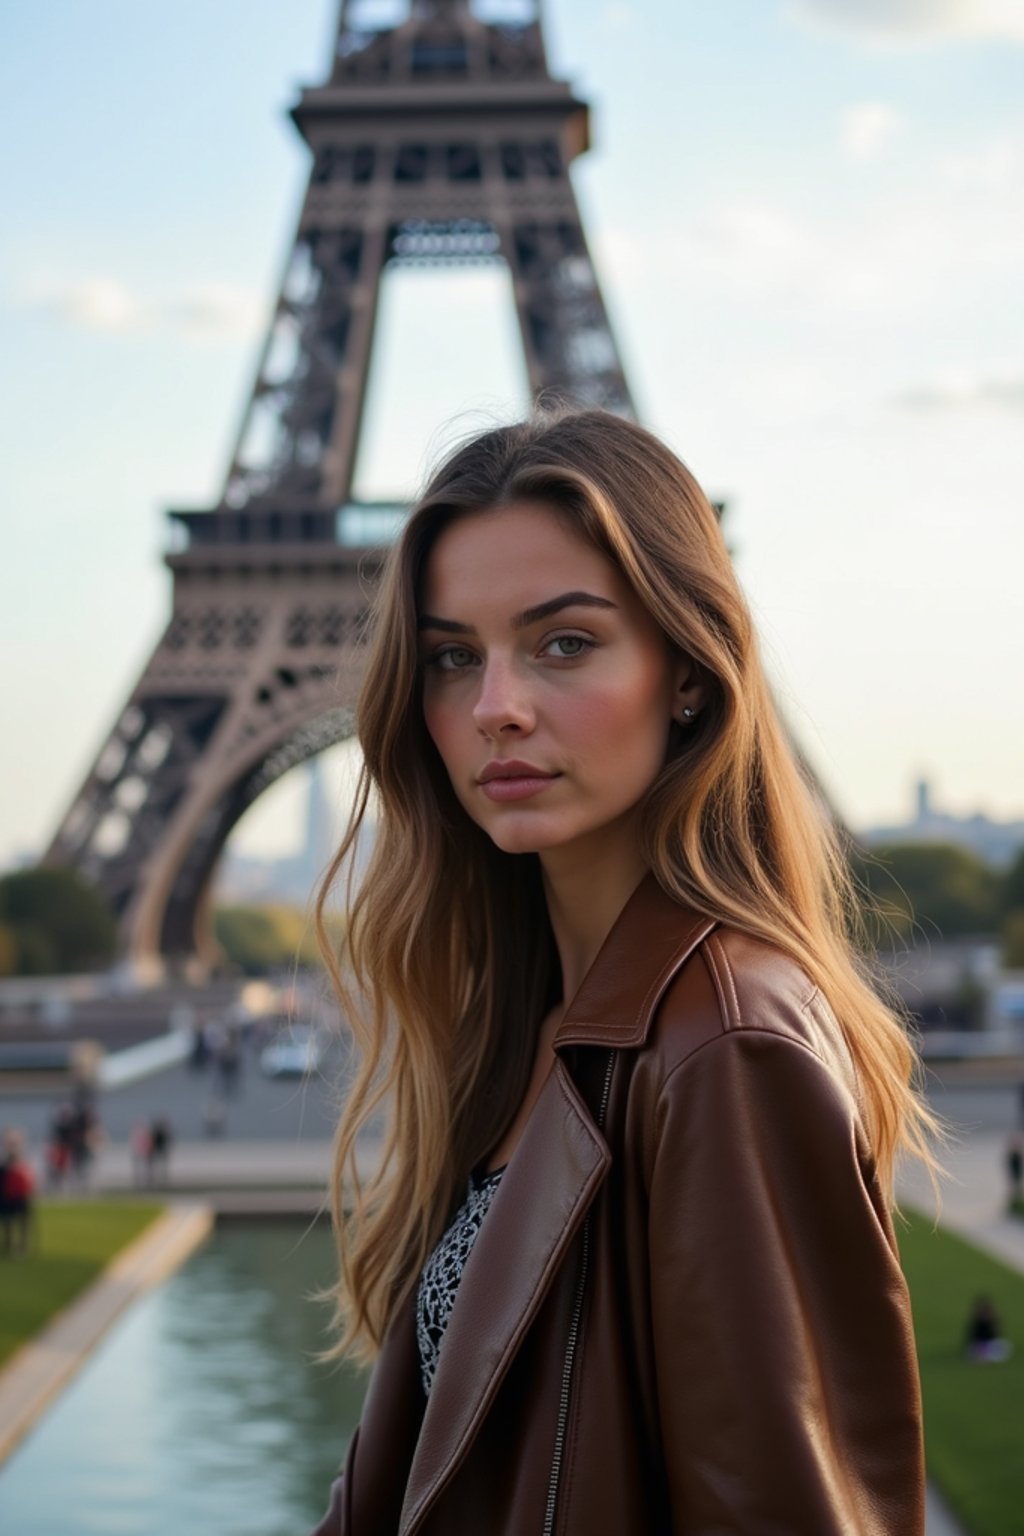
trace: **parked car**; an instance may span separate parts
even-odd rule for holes
[[[325,1047],[321,1031],[310,1025],[295,1024],[274,1039],[261,1050],[259,1059],[261,1070],[269,1077],[302,1076],[315,1072],[319,1067],[324,1055]]]

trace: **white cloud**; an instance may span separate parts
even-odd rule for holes
[[[993,371],[986,374],[961,370],[948,370],[922,384],[908,388],[895,398],[895,403],[906,411],[924,413],[972,410],[1007,410],[1024,412],[1024,368]]]
[[[947,180],[961,187],[971,187],[992,190],[1009,187],[1019,175],[1020,155],[1009,142],[1001,141],[975,152],[949,157],[942,166],[943,173]]]
[[[253,292],[228,285],[211,284],[190,290],[180,298],[166,302],[160,308],[160,313],[170,324],[179,324],[189,331],[202,336],[248,336],[258,332],[266,317],[264,301]]]
[[[847,108],[841,115],[841,142],[844,153],[852,160],[863,161],[878,156],[902,125],[903,120],[896,110],[883,102],[864,102]]]
[[[891,276],[888,257],[877,242],[869,242],[862,226],[859,243],[850,241],[843,232],[814,227],[780,207],[753,201],[740,201],[711,208],[684,223],[646,232],[641,239],[627,231],[605,230],[599,245],[602,265],[606,259],[616,287],[645,287],[661,283],[676,291],[681,283],[690,291],[734,303],[789,302],[845,315],[884,299]]]
[[[64,291],[39,300],[39,307],[47,308],[75,327],[92,330],[125,332],[147,328],[151,321],[144,305],[120,283],[107,279],[90,279],[68,288]]]
[[[74,328],[117,333],[157,331],[175,331],[198,339],[255,335],[259,330],[265,315],[263,300],[249,290],[223,284],[198,285],[176,295],[153,297],[135,293],[119,281],[108,278],[91,278],[71,283],[32,283],[25,288],[21,301],[25,307],[50,313]]]
[[[691,225],[686,243],[690,260],[713,270],[719,279],[732,286],[754,292],[799,283],[820,264],[822,254],[820,240],[816,234],[780,208],[756,202],[739,202],[719,206],[700,217]]]
[[[735,200],[685,215],[666,211],[640,235],[630,228],[603,229],[598,246],[599,268],[607,269],[612,291],[687,293],[691,302],[738,305],[785,304],[790,313],[832,321],[844,331],[867,315],[877,320],[889,317],[902,326],[933,316],[936,323],[948,324],[951,311],[968,315],[1005,288],[1015,292],[1024,263],[1024,206],[1019,199],[979,192],[966,209],[967,191],[952,197],[937,167],[931,185],[919,181],[913,195],[886,195],[840,219],[799,204],[791,208],[765,201]]]
[[[1024,42],[1024,4],[1019,0],[787,0],[784,15],[800,23],[839,30],[871,42],[886,44],[923,44],[950,38],[998,38]]]

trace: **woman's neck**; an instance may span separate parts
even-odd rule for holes
[[[547,850],[541,854],[545,896],[560,961],[563,986],[563,1007],[567,1007],[597,955],[614,922],[648,870],[631,834],[615,839],[606,834],[588,848],[575,847]]]

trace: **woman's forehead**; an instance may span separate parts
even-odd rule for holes
[[[460,516],[440,533],[427,559],[417,603],[417,624],[420,629],[436,628],[452,632],[465,631],[484,625],[518,631],[572,609],[585,609],[588,623],[616,615],[636,625],[654,623],[642,602],[614,560],[562,516],[530,503]],[[581,622],[580,612],[573,612],[564,622]]]
[[[433,542],[424,571],[424,598],[429,591],[469,589],[475,592],[542,579],[550,572],[586,572],[590,579],[612,582],[620,578],[616,565],[568,520],[568,516],[539,503],[527,502],[459,515],[445,526]]]

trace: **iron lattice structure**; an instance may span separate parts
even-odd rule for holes
[[[548,69],[539,1],[488,0],[482,16],[465,0],[413,0],[407,17],[386,29],[362,26],[357,4],[344,0],[328,83],[304,91],[290,114],[312,153],[312,167],[297,230],[219,503],[210,511],[172,511],[178,547],[165,558],[174,578],[169,625],[53,840],[46,861],[76,867],[100,886],[118,914],[124,953],[141,969],[213,959],[208,909],[213,872],[230,831],[251,803],[289,768],[353,733],[368,591],[382,559],[381,519],[350,499],[381,279],[389,264],[508,263],[531,391],[634,414],[569,178],[569,165],[589,144],[589,107]]]

